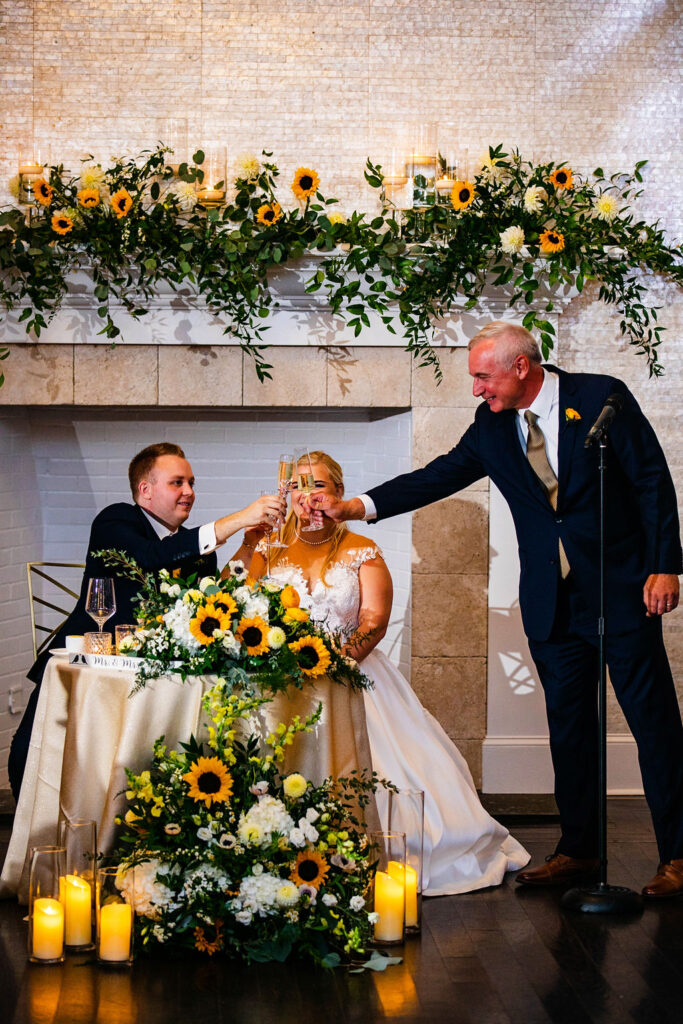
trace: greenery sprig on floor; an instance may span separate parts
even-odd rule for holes
[[[658,351],[663,328],[657,323],[657,308],[647,303],[644,271],[683,283],[680,247],[669,245],[660,226],[637,219],[629,206],[641,193],[643,160],[631,174],[595,171],[588,181],[562,163],[533,164],[493,146],[473,181],[456,181],[448,202],[417,210],[397,212],[383,192],[381,168],[368,161],[364,177],[382,200],[377,216],[339,213],[337,199],[324,197],[316,170],[299,168],[291,185],[297,204],[284,210],[276,196],[279,172],[269,153],[245,159],[223,207],[205,210],[198,205],[196,190],[204,180],[201,150],[175,174],[167,164],[168,148],[161,146],[103,168],[88,158],[77,176],[56,165],[32,186],[35,200],[29,221],[19,206],[0,212],[0,303],[8,310],[21,304],[26,331],[38,338],[66,296],[68,275],[81,265],[91,268],[103,335],[115,340],[120,333],[111,311],[113,299],[135,318],[144,317],[160,281],[177,289],[190,282],[212,313],[227,320],[226,329],[253,358],[259,380],[271,376],[263,339],[274,304],[267,273],[313,251],[323,257],[306,290],[326,290],[331,309],[359,335],[375,313],[391,332],[401,334],[419,365],[431,365],[440,380],[438,356],[432,345],[434,325],[455,307],[475,308],[486,286],[511,289],[510,306],[531,307],[541,286],[571,285],[581,290],[590,279],[599,282],[601,299],[618,308],[621,332],[647,359],[651,375],[663,373]],[[554,328],[546,316],[529,307],[523,318],[524,325],[539,333],[545,356],[553,346]]]

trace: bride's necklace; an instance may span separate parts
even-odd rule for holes
[[[320,546],[327,543],[331,541],[333,535],[330,535],[320,540],[315,541],[304,538],[297,529],[295,532],[296,539],[302,542],[307,545],[312,546]]]

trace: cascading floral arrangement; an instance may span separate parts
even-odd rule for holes
[[[173,673],[187,676],[221,674],[230,684],[253,693],[256,688],[277,693],[291,685],[299,687],[324,675],[339,683],[361,689],[371,685],[354,660],[341,653],[346,637],[330,634],[310,620],[308,611],[301,607],[297,589],[267,579],[259,582],[249,577],[242,561],[230,561],[225,579],[192,576],[185,580],[163,569],[157,574],[144,572],[126,553],[111,549],[94,553],[110,568],[140,583],[137,611],[139,629],[121,643],[120,652],[138,659],[137,688],[148,679]]]
[[[117,822],[123,828],[114,862],[118,865],[117,884],[135,910],[138,948],[151,949],[160,946],[258,961],[284,961],[292,954],[303,955],[328,968],[353,958],[364,957],[376,918],[367,903],[374,866],[373,853],[360,818],[377,785],[390,785],[369,772],[314,784],[299,773],[280,774],[285,751],[301,733],[312,730],[322,707],[308,718],[280,724],[263,741],[250,731],[249,722],[271,698],[237,693],[222,679],[203,698],[209,739],[202,745],[193,737],[178,750],[168,750],[162,740],[156,741],[151,768],[138,774],[128,770],[127,811]]]
[[[66,295],[68,274],[82,264],[91,268],[103,335],[114,339],[120,334],[109,303],[115,298],[134,318],[143,316],[160,281],[175,289],[189,282],[212,312],[227,319],[226,329],[253,358],[259,379],[270,376],[261,341],[273,305],[268,272],[313,251],[321,257],[307,291],[326,290],[332,312],[345,318],[357,337],[376,314],[391,332],[402,332],[408,350],[440,378],[438,357],[432,343],[435,325],[455,307],[474,308],[486,287],[501,288],[527,328],[538,330],[546,357],[553,345],[554,328],[538,309],[530,309],[540,286],[599,284],[599,298],[618,309],[621,333],[647,358],[651,374],[663,372],[658,353],[663,328],[657,322],[657,308],[648,302],[644,272],[683,284],[680,246],[667,244],[662,228],[639,219],[631,206],[641,193],[643,160],[630,173],[605,174],[599,166],[588,179],[559,161],[535,165],[500,147],[491,147],[473,181],[456,180],[448,204],[436,203],[418,211],[395,211],[384,194],[381,167],[368,161],[364,177],[381,198],[377,215],[337,213],[337,200],[323,196],[319,174],[313,168],[299,167],[290,186],[298,205],[286,210],[276,195],[279,172],[268,153],[243,160],[222,208],[204,209],[197,202],[197,187],[202,184],[204,155],[200,150],[176,172],[167,163],[168,148],[162,145],[135,158],[118,159],[107,169],[89,159],[76,176],[54,165],[33,186],[35,201],[29,220],[17,206],[0,213],[0,303],[8,310],[21,303],[26,330],[38,337]]]

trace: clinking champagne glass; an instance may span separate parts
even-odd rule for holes
[[[92,578],[89,580],[86,601],[86,612],[97,622],[99,631],[101,634],[105,622],[115,614],[116,606],[113,578]]]
[[[309,450],[305,449],[298,454],[296,461],[296,486],[298,491],[309,496],[315,489],[315,478],[313,472]],[[319,530],[322,525],[322,514],[310,511],[310,520],[308,525],[299,527],[300,532],[310,532]]]
[[[279,456],[278,477],[278,493],[286,500],[288,494],[292,486],[294,467],[294,455],[291,453],[284,453]],[[272,546],[281,548],[287,546],[284,540],[284,522],[282,520],[276,533],[271,540]]]

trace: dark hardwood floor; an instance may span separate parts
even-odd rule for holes
[[[317,971],[305,965],[264,965],[248,968],[222,961],[157,959],[138,961],[130,971],[102,971],[78,956],[69,958],[63,967],[37,967],[27,964],[25,910],[10,902],[0,903],[0,1024],[168,1024],[366,1024],[387,1020],[452,1024],[680,1024],[683,1020],[683,898],[646,904],[641,916],[624,918],[596,916],[561,911],[558,891],[521,889],[510,876],[502,887],[460,896],[429,899],[424,904],[423,934],[405,944],[403,964],[379,974]],[[610,799],[610,882],[639,890],[656,869],[656,849],[644,800],[634,798]],[[553,849],[558,827],[553,819],[526,820],[517,828],[512,820],[506,822],[538,861]],[[0,858],[9,835],[0,833]]]

